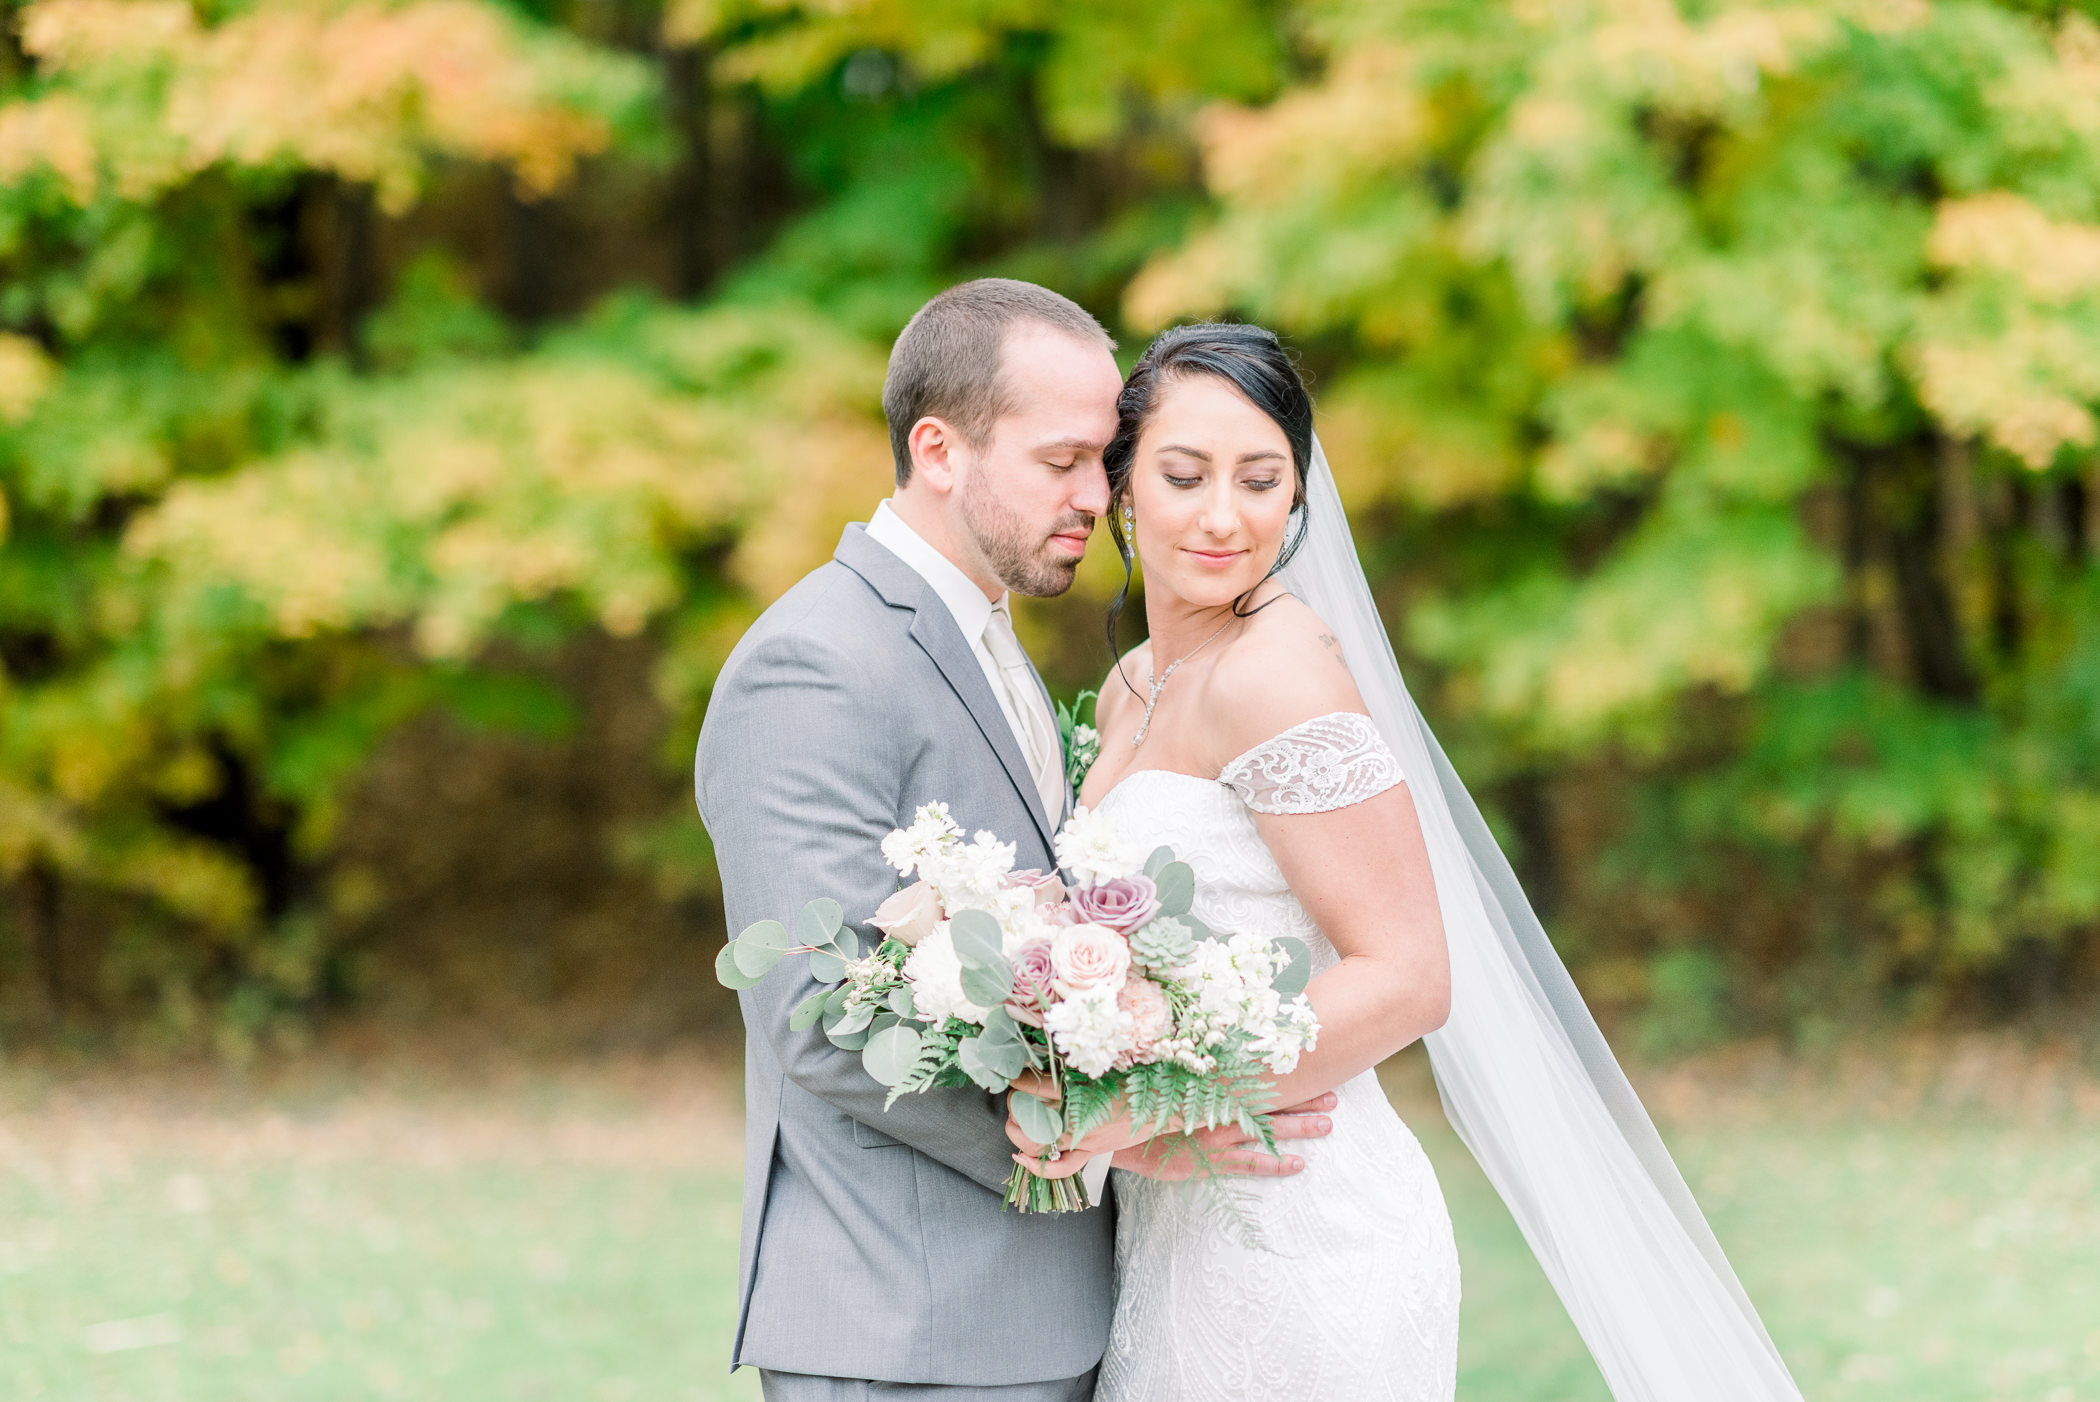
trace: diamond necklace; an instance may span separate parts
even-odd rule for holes
[[[1146,738],[1156,705],[1164,686],[1174,671],[1222,634],[1234,619],[1229,616],[1215,632],[1180,658],[1169,664],[1163,673],[1154,674],[1148,665],[1148,683],[1150,692],[1142,721],[1130,743],[1136,748]]]

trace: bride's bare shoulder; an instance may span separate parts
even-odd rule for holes
[[[1248,626],[1209,677],[1206,713],[1214,717],[1221,755],[1231,758],[1307,720],[1339,711],[1364,712],[1364,701],[1333,631],[1312,609],[1293,596],[1283,595],[1254,614]]]
[[[1145,676],[1149,667],[1150,645],[1149,640],[1129,650],[1123,657],[1118,668],[1111,668],[1099,686],[1095,706],[1096,728],[1105,731],[1116,723],[1123,707],[1129,704],[1135,692],[1132,684]]]

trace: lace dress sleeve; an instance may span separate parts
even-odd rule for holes
[[[1253,811],[1272,814],[1309,814],[1331,811],[1365,801],[1401,783],[1404,778],[1398,760],[1368,717],[1354,712],[1336,712],[1294,725],[1228,763],[1218,779],[1236,791]]]

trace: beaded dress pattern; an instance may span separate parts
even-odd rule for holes
[[[1460,1281],[1450,1221],[1430,1163],[1369,1071],[1338,1087],[1332,1135],[1292,1146],[1307,1162],[1306,1172],[1285,1179],[1227,1179],[1239,1223],[1221,1214],[1211,1183],[1166,1183],[1115,1171],[1117,1305],[1095,1402],[1201,1402],[1256,1398],[1280,1402],[1450,1402],[1455,1393]],[[1215,781],[1167,770],[1137,770],[1100,800],[1144,846],[1171,845],[1199,878],[1194,913],[1215,930],[1298,937],[1310,947],[1315,974],[1339,958],[1290,890],[1255,826],[1254,813],[1321,813],[1364,801],[1402,782],[1399,764],[1367,717],[1340,711],[1294,726],[1231,762]]]

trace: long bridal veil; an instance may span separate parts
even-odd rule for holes
[[[1675,1165],[1567,973],[1474,802],[1412,701],[1368,587],[1327,459],[1316,441],[1307,489],[1307,539],[1282,574],[1285,585],[1324,619],[1342,644],[1374,722],[1401,761],[1426,839],[1451,957],[1453,996],[1449,1021],[1426,1040],[1446,1115],[1505,1201],[1589,1348],[1617,1402],[1799,1402],[1800,1393]]]

